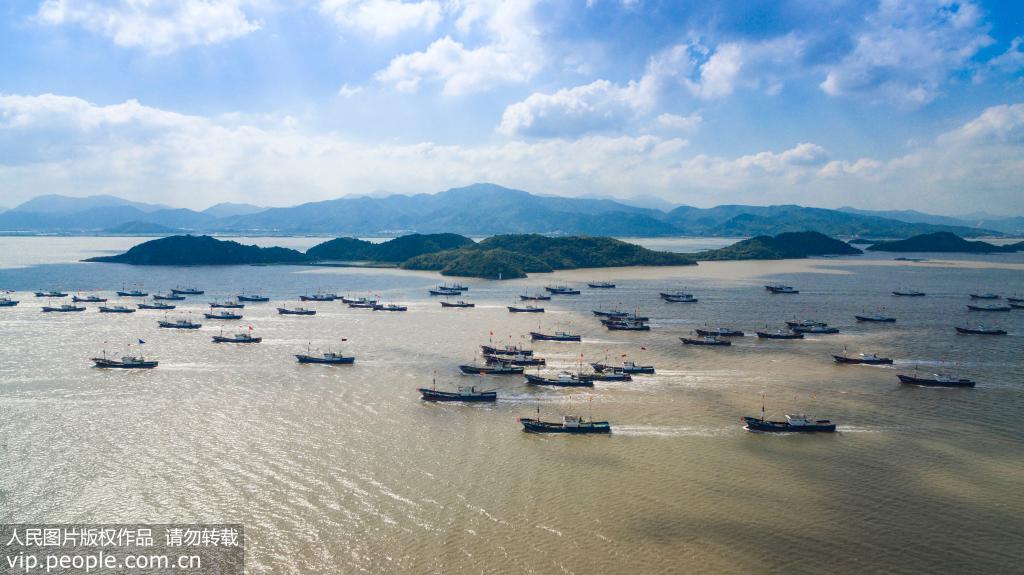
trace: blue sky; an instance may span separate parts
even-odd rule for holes
[[[727,203],[796,203],[826,207],[909,208],[953,214],[980,210],[1024,214],[1024,5],[1020,2],[671,1],[643,0],[7,0],[0,9],[0,206],[11,206],[41,193],[102,194],[200,208],[222,200],[274,205],[384,191],[415,194],[486,180],[547,195],[657,196],[670,202],[706,206]]]

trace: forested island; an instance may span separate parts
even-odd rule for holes
[[[792,259],[818,256],[862,254],[862,250],[814,230],[753,237],[723,248],[688,254],[657,251],[612,238],[583,236],[551,237],[538,234],[518,234],[496,235],[477,242],[459,234],[412,234],[377,243],[348,237],[338,238],[316,245],[304,252],[278,247],[264,248],[206,236],[172,236],[142,243],[119,255],[90,258],[84,261],[149,265],[221,265],[244,264],[367,265],[395,266],[403,269],[437,271],[444,275],[493,279],[523,278],[528,274],[582,268],[695,265],[699,261]],[[1004,252],[1022,249],[1022,244],[1002,247],[982,242],[967,241],[952,234],[943,232],[919,236],[898,242],[884,242],[867,248],[878,251],[945,251]]]
[[[938,232],[919,235],[902,240],[876,243],[865,249],[870,251],[893,252],[985,253],[1005,253],[1018,251],[1024,248],[1024,242],[1003,246],[999,246],[982,241],[969,241],[949,232]]]
[[[759,236],[738,242],[728,247],[696,253],[697,259],[706,261],[721,260],[757,260],[800,259],[812,256],[839,255],[855,255],[864,253],[847,243],[813,231],[784,233],[774,236]]]

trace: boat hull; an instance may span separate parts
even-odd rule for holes
[[[894,291],[891,293],[895,296],[904,297],[924,297],[926,294],[922,292],[904,292]]]
[[[263,340],[261,337],[247,338],[238,338],[219,336],[213,336],[212,341],[215,343],[233,343],[242,344],[259,343]]]
[[[532,340],[550,341],[573,342],[581,342],[581,336],[577,335],[554,335],[535,332],[530,332]]]
[[[462,373],[468,375],[522,375],[525,371],[523,367],[519,366],[503,367],[477,366],[469,365],[460,365],[459,368]]]
[[[890,317],[879,317],[865,316],[855,315],[855,319],[860,322],[887,323],[895,323],[897,319]]]
[[[279,315],[286,315],[307,316],[311,316],[316,314],[316,310],[305,310],[299,311],[295,310],[291,310],[283,308],[278,308]]]
[[[177,308],[173,305],[164,305],[142,304],[138,304],[138,309],[143,310],[172,310]]]
[[[463,304],[446,302],[440,302],[441,307],[452,308],[474,308],[476,304],[472,303],[461,303]]]
[[[837,363],[844,364],[882,365],[888,365],[893,364],[893,360],[890,358],[866,359],[862,358],[853,358],[837,355],[832,356]]]
[[[241,302],[247,302],[256,303],[269,302],[271,298],[262,296],[238,296],[237,300]]]
[[[789,340],[794,339],[804,339],[804,333],[782,334],[770,333],[764,332],[756,332],[758,338],[769,339]]]
[[[297,354],[295,357],[299,363],[308,364],[344,365],[353,364],[355,359],[354,357],[327,358],[312,356],[301,354]]]
[[[743,418],[746,424],[746,428],[750,431],[783,433],[832,432],[836,432],[836,425],[832,423],[821,423],[813,425],[792,425],[788,422],[769,421],[747,416]]]
[[[931,387],[968,387],[973,388],[977,384],[972,380],[963,378],[953,381],[948,381],[926,378],[922,378],[905,375],[898,375],[899,381],[903,384]]]
[[[744,337],[744,332],[736,330],[707,330],[698,328],[695,331],[698,335],[703,336],[728,337]]]
[[[495,402],[497,399],[497,392],[483,392],[466,395],[460,393],[439,391],[426,388],[419,388],[418,390],[421,394],[421,399],[428,401],[455,402]]]
[[[588,283],[588,288],[599,289],[612,289],[617,286],[614,284],[600,284]]]
[[[205,313],[204,316],[206,319],[221,320],[239,320],[243,319],[243,316],[235,314],[223,314],[225,315],[217,314],[213,314]]]
[[[171,329],[198,330],[201,326],[201,324],[190,324],[182,325],[170,323],[161,322],[158,325],[160,328]]]
[[[554,433],[577,434],[607,434],[611,433],[611,427],[609,423],[604,421],[594,422],[577,427],[567,427],[561,423],[545,422],[537,419],[529,418],[520,418],[519,421],[523,425],[524,431],[536,433]]]
[[[1009,305],[1001,306],[989,306],[991,307],[983,306],[967,305],[966,307],[971,311],[996,312],[1008,312],[1013,308]]]
[[[151,369],[157,367],[159,362],[155,361],[132,362],[126,363],[120,361],[103,358],[93,358],[92,360],[97,368],[114,369]]]
[[[512,313],[543,313],[545,308],[521,308],[513,306],[508,306],[508,311]]]
[[[188,289],[173,289],[170,291],[174,294],[183,295],[202,295],[205,293],[204,290]]]
[[[65,308],[43,307],[42,310],[44,312],[64,313],[73,312],[81,312],[87,309],[83,307],[69,308]]]
[[[565,380],[555,379],[529,374],[525,375],[528,384],[534,385],[564,387],[593,387],[594,383],[592,379],[571,379]]]
[[[955,327],[956,331],[960,334],[977,335],[1007,335],[1007,331],[1000,329],[973,329],[969,328]]]
[[[709,341],[701,339],[693,339],[684,337],[680,337],[682,342],[687,345],[710,346],[732,346],[731,342],[727,340],[723,340]]]

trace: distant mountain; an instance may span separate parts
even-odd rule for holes
[[[842,207],[839,211],[864,215],[870,215],[903,221],[911,223],[922,223],[990,230],[1007,234],[1024,234],[1024,216],[1002,216],[979,212],[955,216],[945,216],[933,215],[913,210],[883,211],[861,210],[849,207]]]
[[[724,236],[740,236],[773,235],[788,232],[815,231],[835,236],[902,237],[936,231],[952,231],[965,235],[979,235],[993,232],[989,230],[979,230],[966,227],[907,222],[882,217],[843,212],[838,210],[787,205],[760,206],[724,205],[713,208],[705,209],[684,206],[668,212],[667,221],[689,235]]]
[[[209,207],[201,212],[202,213],[217,218],[223,218],[235,216],[247,215],[261,212],[267,209],[267,208],[250,204],[240,203],[222,202]]]
[[[253,245],[244,245],[234,241],[225,241],[206,236],[179,235],[148,241],[133,247],[123,254],[90,258],[84,261],[90,262],[121,263],[136,265],[223,265],[289,263],[299,263],[307,261],[307,256],[295,250],[278,247],[263,248]]]
[[[981,241],[968,241],[954,234],[946,232],[940,232],[916,236],[903,240],[877,243],[865,248],[870,251],[897,252],[938,252],[989,253],[1012,252],[1017,250],[1016,245],[1002,247]]]
[[[536,233],[557,236],[758,236],[810,230],[828,234],[884,238],[902,238],[939,231],[949,231],[965,237],[999,234],[985,227],[912,222],[853,212],[787,205],[765,206],[724,205],[706,209],[684,206],[665,211],[604,198],[573,198],[537,195],[492,184],[476,184],[432,194],[359,196],[307,203],[290,207],[262,209],[248,204],[218,204],[201,212],[131,202],[110,196],[67,198],[60,196],[42,196],[0,215],[0,231],[100,233],[128,222],[144,222],[192,232],[277,235],[300,234],[321,234],[359,236],[396,236],[415,232],[424,234],[454,233],[466,236]],[[908,218],[921,219],[927,216],[916,212],[898,212]],[[998,220],[1007,230],[1014,226],[1014,219]]]
[[[38,196],[15,207],[10,211],[30,212],[42,214],[70,214],[96,208],[129,206],[144,212],[150,212],[170,208],[164,205],[136,202],[109,195],[96,195],[84,197],[73,197],[53,194]]]
[[[783,233],[773,237],[767,236],[757,236],[720,249],[706,251],[695,254],[699,260],[769,260],[805,258],[811,256],[834,255],[855,255],[863,253],[860,249],[855,248],[848,244],[817,232],[807,231]]]
[[[105,229],[102,233],[115,235],[118,234],[141,235],[168,235],[181,233],[181,230],[159,224],[148,222],[130,221]]]

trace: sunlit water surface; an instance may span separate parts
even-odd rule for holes
[[[432,273],[299,266],[179,268],[72,263],[81,258],[124,250],[140,238],[0,238],[0,289],[15,290],[21,306],[0,309],[0,522],[244,522],[249,573],[681,573],[685,572],[1020,573],[1024,532],[1024,359],[1024,310],[1002,313],[967,312],[968,292],[1024,293],[1024,256],[943,257],[942,261],[907,265],[883,256],[798,261],[706,263],[696,267],[580,270],[505,282],[470,281],[475,310],[444,310],[425,290],[442,279]],[[29,290],[113,290],[135,283],[155,292],[182,284],[201,285],[207,292],[179,308],[199,319],[209,300],[257,289],[276,301],[248,306],[230,331],[251,326],[265,341],[253,346],[215,345],[209,339],[222,328],[213,320],[194,333],[157,329],[162,312],[45,314]],[[625,383],[600,383],[590,392],[529,388],[518,378],[461,377],[456,369],[489,340],[518,342],[537,327],[582,332],[583,344],[537,343],[552,372],[585,361],[630,359],[657,366],[657,374]],[[727,349],[683,347],[678,338],[707,322],[753,331],[794,317],[819,319],[842,328],[842,334],[771,343],[746,336]],[[316,317],[278,317],[274,305],[320,289],[382,296],[411,306],[407,313],[382,313],[320,302]],[[802,411],[839,422],[838,434],[784,437],[745,433],[738,418],[758,413],[764,392],[769,416]],[[611,421],[615,433],[604,438],[525,435],[514,418],[537,413],[549,418],[576,412]],[[614,280],[619,287],[548,301],[545,315],[512,315],[504,309],[516,295],[554,282],[580,285],[587,280]],[[497,405],[435,405],[421,402],[415,387],[429,384],[436,371],[438,386],[470,383],[500,392]],[[94,370],[88,359],[103,350],[120,351],[139,339],[161,367],[140,373]],[[979,381],[978,388],[943,390],[900,386],[895,374],[916,368],[951,370]],[[650,333],[605,332],[589,311],[613,306],[635,309],[653,318]],[[302,366],[292,357],[308,346],[341,348],[358,356],[351,367]],[[894,367],[836,366],[829,355],[844,350],[893,355]],[[987,338],[955,335],[953,326],[967,321],[1003,326],[1011,335]],[[899,318],[894,325],[855,324],[853,314],[882,308]],[[662,304],[656,292],[684,287],[699,297],[699,304]],[[797,296],[769,296],[761,285],[781,281],[799,287]],[[903,286],[928,291],[927,298],[893,298],[889,291]],[[251,240],[303,248],[319,241],[311,238]],[[694,245],[657,239],[659,249]]]

